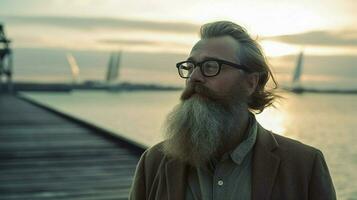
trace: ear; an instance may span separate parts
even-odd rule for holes
[[[246,78],[247,88],[246,87],[249,96],[253,94],[258,84],[259,80],[259,73],[257,72],[252,73],[246,74]]]

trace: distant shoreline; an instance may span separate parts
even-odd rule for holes
[[[127,82],[119,83],[107,84],[103,82],[95,81],[88,81],[81,83],[77,84],[65,83],[45,83],[23,82],[13,82],[13,88],[14,92],[70,92],[76,90],[84,90],[91,91],[95,90],[115,92],[126,91],[174,91],[183,90],[183,87],[154,84],[133,83]],[[308,93],[327,94],[357,94],[357,89],[321,89],[315,88],[295,87],[286,87],[284,86],[280,88],[284,91],[293,93],[298,94]],[[6,84],[1,87],[5,88]]]
[[[13,89],[15,92],[24,91],[48,92],[70,92],[74,90],[97,90],[114,91],[112,92],[119,91],[139,91],[137,90],[144,91],[173,91],[182,90],[182,87],[172,86],[168,86],[156,84],[149,84],[131,83],[127,82],[111,84],[107,84],[99,82],[89,81],[77,84],[65,83],[42,83],[20,82],[13,82]]]
[[[328,94],[357,94],[357,89],[349,89],[345,90],[341,89],[321,89],[313,88],[295,87],[290,88],[288,87],[282,87],[283,90],[297,94],[310,93]]]

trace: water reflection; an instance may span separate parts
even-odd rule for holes
[[[289,121],[288,114],[283,108],[282,110],[282,106],[280,104],[275,107],[271,107],[267,108],[260,114],[256,115],[257,120],[262,126],[268,130],[270,130],[275,133],[282,135],[285,135],[286,129],[286,121]]]
[[[357,195],[357,174],[355,170],[357,166],[356,154],[357,150],[355,128],[357,120],[357,95],[302,94],[304,95],[284,94],[285,98],[278,103],[276,108],[268,108],[262,113],[256,116],[258,121],[267,129],[284,136],[296,139],[306,144],[320,149],[324,154],[330,170],[337,191],[338,199],[350,199]],[[28,95],[37,100],[60,110],[117,133],[123,136],[150,146],[162,140],[162,134],[161,126],[167,114],[179,101],[180,92],[140,92],[118,93],[94,92],[75,92],[70,95],[66,94],[53,94],[45,93]]]

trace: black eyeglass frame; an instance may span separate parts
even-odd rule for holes
[[[180,66],[185,63],[190,63],[194,65],[194,68],[198,66],[199,68],[200,66],[200,70],[203,76],[208,77],[212,77],[217,76],[220,72],[223,64],[233,67],[237,69],[240,69],[246,72],[250,73],[253,71],[244,65],[237,64],[229,61],[218,59],[208,59],[201,62],[197,62],[190,60],[182,61],[177,63],[176,66],[179,74],[181,78],[185,78],[186,79],[190,77],[184,77],[180,72]],[[209,62],[210,61],[214,61],[218,63],[218,66],[219,68],[216,74],[212,75],[206,75],[203,70],[203,65],[205,62]]]

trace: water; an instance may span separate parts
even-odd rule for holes
[[[284,100],[280,101],[276,108],[269,108],[257,116],[257,120],[267,129],[282,135],[299,140],[306,144],[314,146],[323,152],[331,173],[339,199],[357,199],[357,160],[356,135],[355,127],[357,120],[357,95],[306,94],[298,95],[286,93]],[[162,140],[162,124],[166,115],[178,102],[180,92],[120,92],[116,93],[102,92],[74,92],[69,94],[63,93],[24,93],[29,97],[74,116],[116,133],[146,146],[150,146]]]

